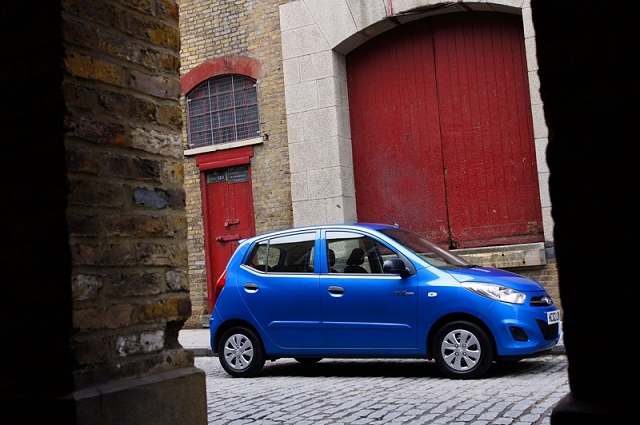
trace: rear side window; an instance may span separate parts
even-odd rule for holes
[[[314,258],[315,232],[309,232],[281,237],[277,237],[257,243],[254,247],[245,264],[257,270],[269,273],[313,273],[314,269]]]

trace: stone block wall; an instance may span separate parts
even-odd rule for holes
[[[8,278],[3,286],[2,333],[4,342],[0,394],[4,414],[22,423],[127,424],[206,424],[205,372],[194,367],[193,352],[181,348],[177,335],[191,313],[187,273],[185,194],[182,155],[182,110],[180,102],[178,5],[176,0],[133,1],[121,0],[27,0],[2,2],[2,30],[4,58],[0,80],[4,92],[0,128],[3,157],[11,159],[3,169],[1,224],[2,264]]]
[[[69,190],[67,219],[72,260],[73,338],[74,358],[79,367],[75,373],[75,381],[82,386],[99,383],[114,376],[135,376],[151,363],[156,370],[169,370],[192,363],[186,352],[177,348],[177,331],[191,314],[186,265],[186,225],[181,144],[182,113],[180,104],[178,7],[174,1],[91,3],[64,1],[63,37],[68,46],[64,55],[64,99],[67,106],[65,120]],[[97,24],[109,26],[98,31]]]

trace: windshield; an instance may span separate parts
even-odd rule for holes
[[[391,228],[379,230],[383,233],[403,245],[431,265],[442,269],[463,268],[473,267],[474,265],[466,260],[440,247],[419,235],[403,228]]]

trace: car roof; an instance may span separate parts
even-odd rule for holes
[[[352,223],[344,223],[322,224],[299,226],[266,232],[241,240],[240,243],[249,242],[266,237],[293,232],[328,229],[357,230],[378,230],[394,228],[398,228],[398,226],[378,223],[354,222]]]

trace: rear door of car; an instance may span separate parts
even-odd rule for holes
[[[378,240],[359,232],[337,230],[324,232],[325,240],[319,246],[319,250],[326,250],[325,259],[330,248],[337,258],[332,268],[325,261],[320,276],[320,293],[322,312],[324,346],[332,352],[383,354],[415,353],[418,344],[417,337],[417,277],[413,276],[405,278],[395,275],[382,273],[383,260],[398,255]],[[363,265],[367,273],[348,273],[344,272],[353,249],[361,249],[366,253]]]
[[[241,279],[238,283],[242,298],[264,334],[281,349],[278,353],[285,353],[287,349],[312,348],[322,347],[322,333],[318,274],[313,272],[315,251],[316,236],[318,232],[312,231],[282,235],[261,241],[252,250],[240,274]],[[267,340],[264,345],[269,345]]]

